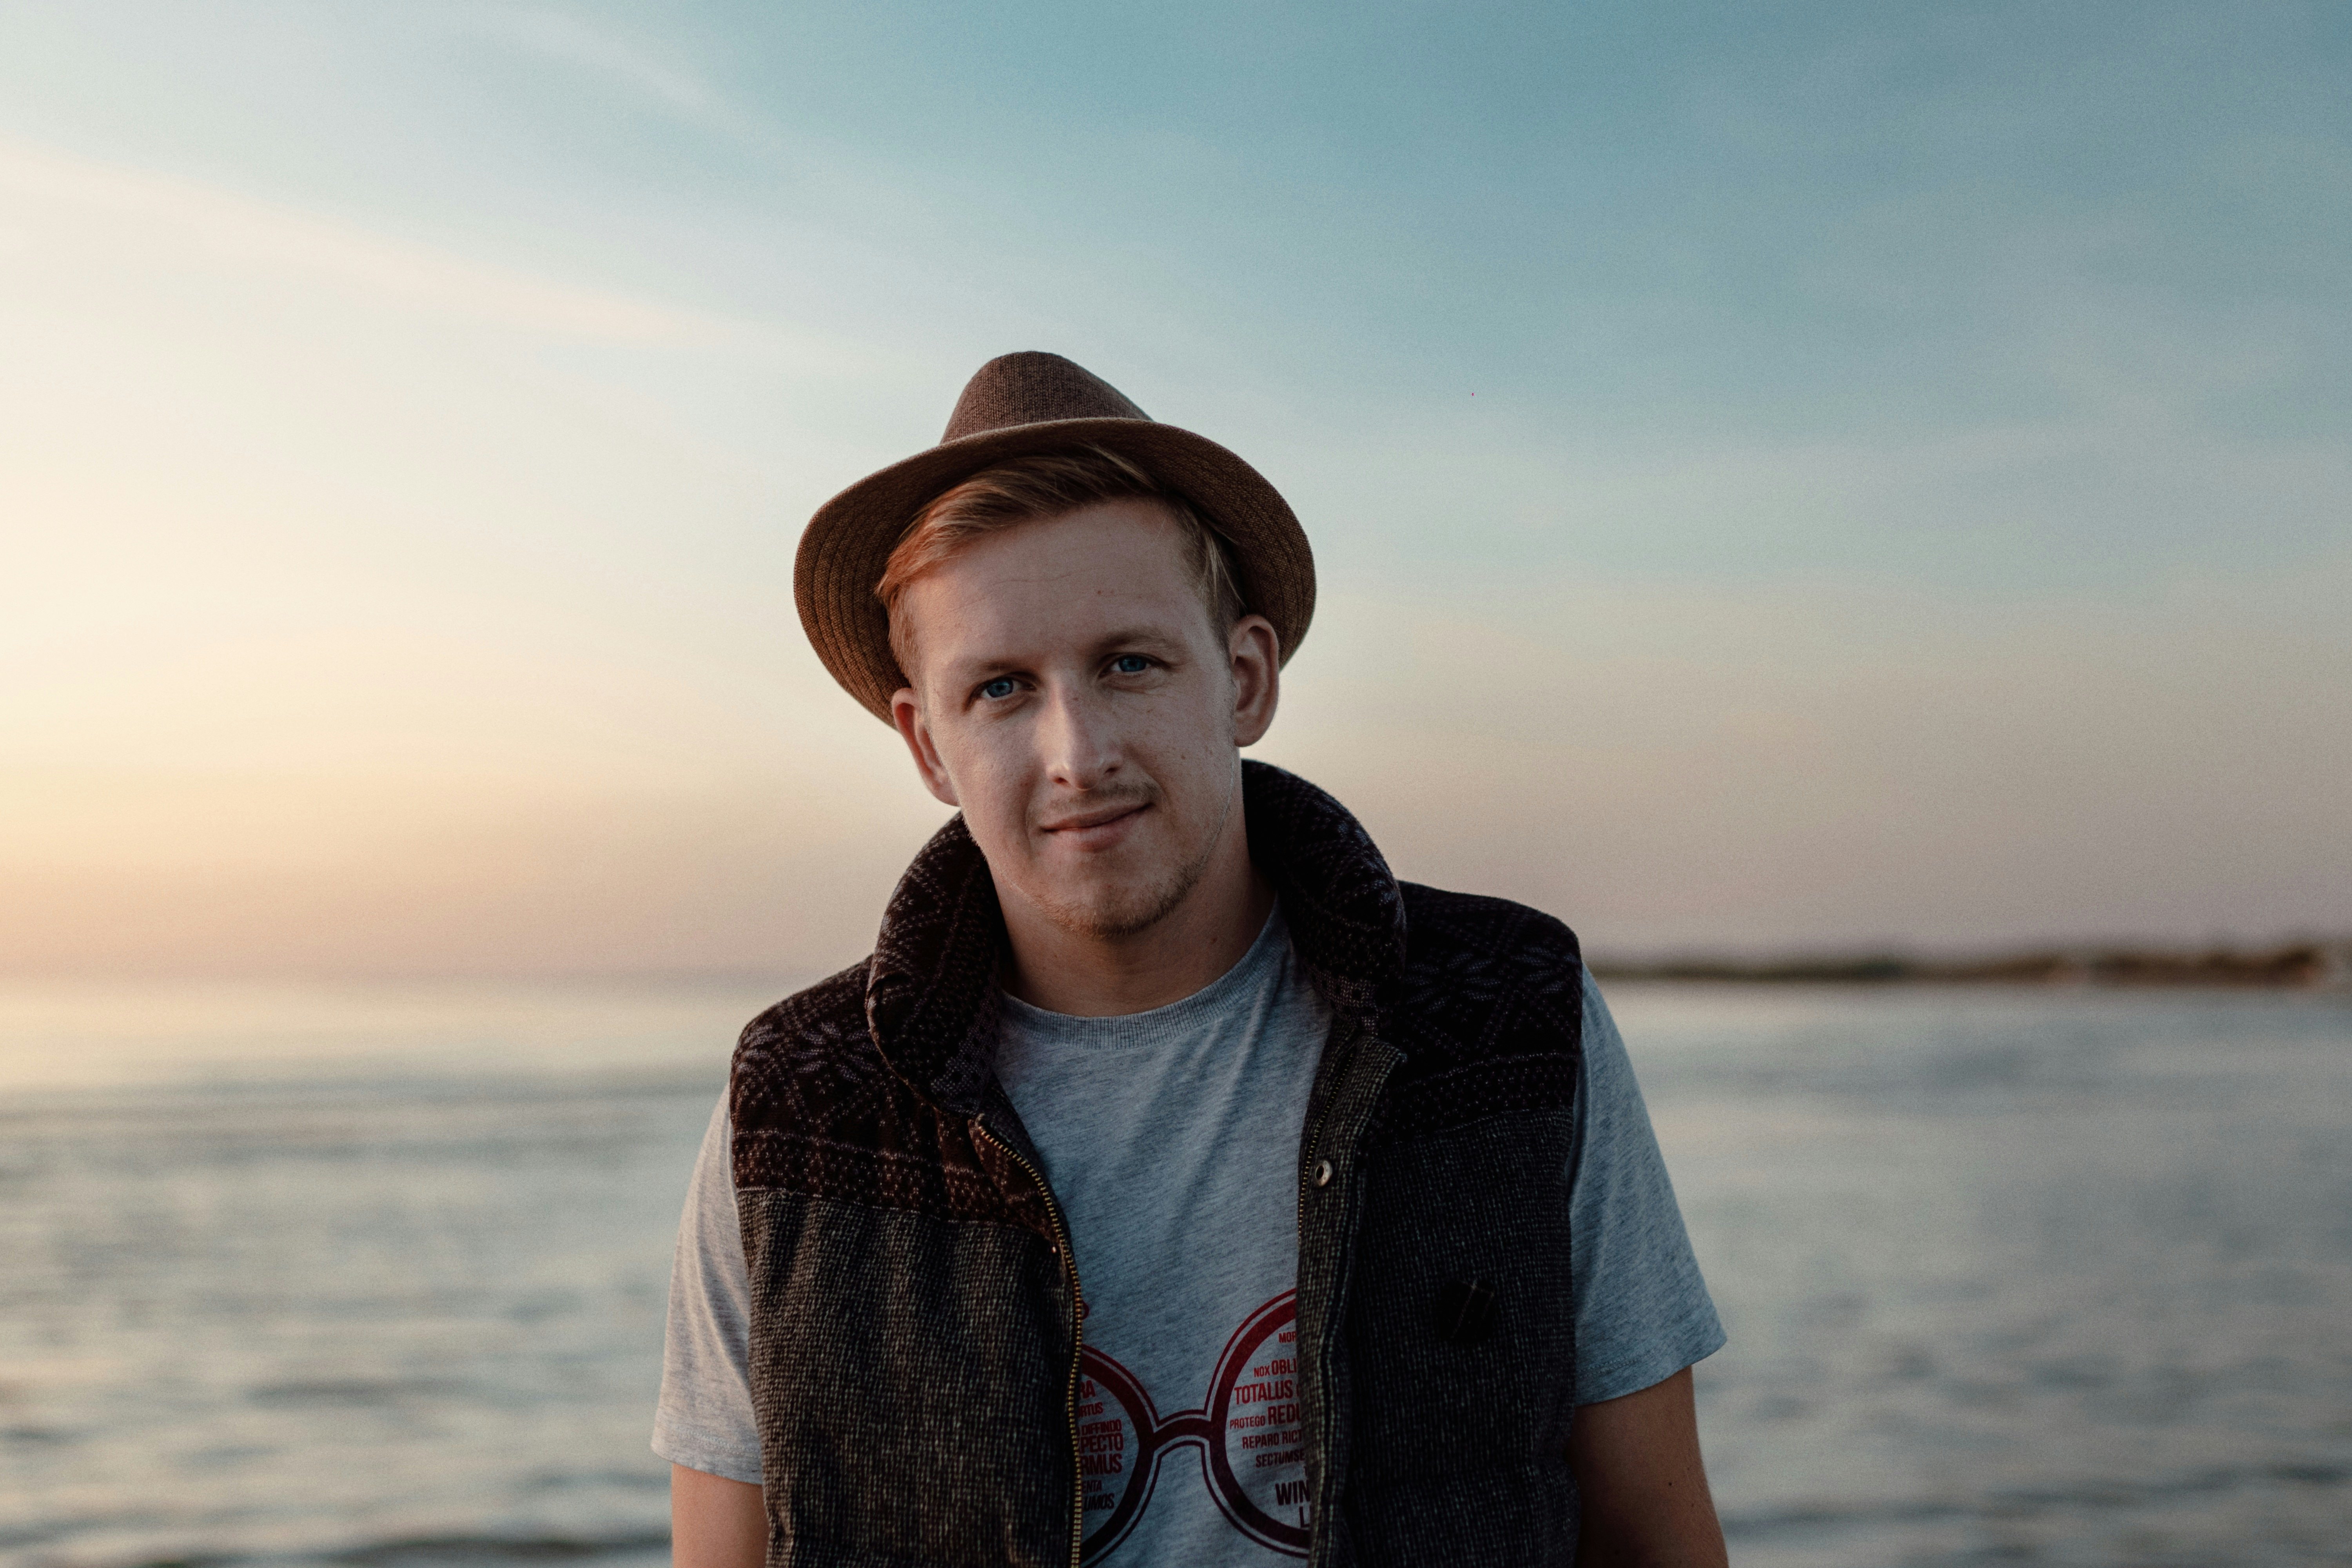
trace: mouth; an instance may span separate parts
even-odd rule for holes
[[[1081,850],[1108,849],[1121,841],[1150,806],[1150,801],[1110,805],[1092,812],[1070,815],[1042,825],[1042,830],[1055,842]]]

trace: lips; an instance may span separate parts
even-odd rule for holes
[[[1085,851],[1109,848],[1123,840],[1150,805],[1149,801],[1117,804],[1089,812],[1071,815],[1042,826],[1042,830],[1058,843]]]

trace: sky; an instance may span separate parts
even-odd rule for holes
[[[791,610],[790,555],[808,513],[866,472],[935,441],[964,378],[997,353],[1057,351],[1250,460],[1288,496],[1317,548],[1321,601],[1261,755],[1332,789],[1408,878],[1526,900],[1611,954],[2258,940],[2352,928],[2352,8],[2315,5],[896,5],[0,4],[0,973],[265,975],[818,974],[862,955],[896,873],[941,818],[893,737],[828,682]]]

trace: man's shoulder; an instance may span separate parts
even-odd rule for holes
[[[772,1067],[808,1054],[830,1055],[862,1045],[872,1048],[865,1014],[865,990],[871,959],[862,960],[784,998],[756,1016],[741,1031],[735,1056],[737,1069]]]
[[[734,1181],[739,1193],[760,1187],[956,1219],[979,1219],[1049,1231],[1051,1223],[1031,1199],[1011,1200],[982,1168],[982,1159],[963,1121],[931,1107],[891,1068],[868,1027],[865,1002],[869,959],[796,993],[761,1013],[745,1029],[736,1053],[729,1102],[733,1123]]]
[[[1558,919],[1511,900],[1402,883],[1407,933],[1405,963],[1389,1011],[1388,1037],[1402,1055],[1387,1086],[1375,1135],[1387,1139],[1455,1125],[1499,1113],[1565,1107],[1574,1100],[1582,1041],[1583,971],[1576,935]]]
[[[1408,1006],[1436,1005],[1452,1012],[1466,1009],[1482,1016],[1500,1012],[1531,1011],[1547,1016],[1555,1026],[1574,1033],[1580,1024],[1584,980],[1579,939],[1565,923],[1540,910],[1500,898],[1445,890],[1408,882],[1401,884],[1407,921],[1403,996]]]
[[[863,960],[782,1000],[759,1014],[743,1028],[733,1058],[730,1107],[739,1138],[749,1130],[787,1122],[804,1124],[828,1120],[860,1090],[896,1081],[873,1040],[866,1017],[865,989],[870,960]]]

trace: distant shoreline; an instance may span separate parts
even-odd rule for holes
[[[1757,960],[1704,957],[1639,960],[1594,956],[1587,962],[1598,979],[1726,984],[1868,985],[1940,984],[2104,987],[2146,989],[2352,989],[2352,941],[2293,942],[2257,951],[2223,948],[2181,950],[2117,947],[2053,948],[1965,958],[1937,958],[1890,952],[1829,954]]]

